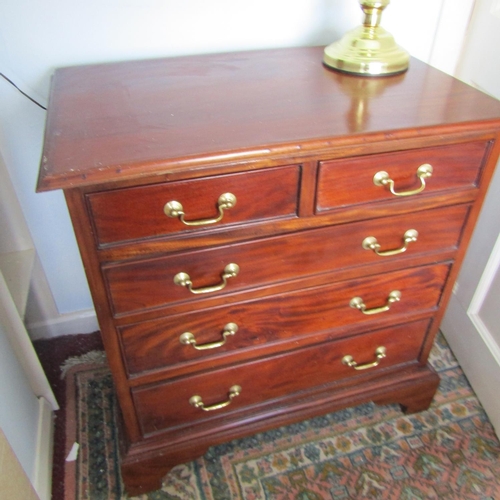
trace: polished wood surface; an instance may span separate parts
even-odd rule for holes
[[[344,408],[347,400],[353,406],[372,401],[381,405],[399,402],[406,413],[414,413],[428,409],[439,383],[439,377],[435,372],[427,367],[394,371],[389,369],[384,372],[386,376],[373,379],[364,379],[361,385],[359,379],[349,378],[319,387],[313,394],[302,394],[299,399],[295,393],[281,400],[279,405],[267,411],[261,409],[260,413],[248,414],[239,424],[221,419],[216,433],[210,422],[206,426],[198,425],[186,432],[178,431],[163,436],[153,435],[139,446],[132,448],[122,461],[122,476],[126,478],[127,490],[131,496],[161,488],[161,479],[174,466],[192,461],[207,451],[209,446],[223,443],[241,437],[243,424],[246,436],[304,420],[317,415],[321,415]],[[168,448],[169,453],[160,451]]]
[[[431,314],[439,302],[443,283],[449,271],[449,266],[445,264],[439,266],[429,266],[368,277],[273,296],[258,301],[240,302],[233,306],[225,306],[210,310],[202,310],[178,316],[167,317],[157,321],[134,324],[121,329],[126,363],[131,373],[154,369],[165,368],[196,359],[196,365],[188,367],[190,371],[205,369],[206,365],[214,366],[213,356],[223,357],[218,362],[233,362],[248,350],[250,355],[255,357],[256,353],[250,351],[257,345],[263,345],[259,355],[265,355],[278,341],[291,340],[306,343],[304,337],[315,335],[309,342],[316,341],[318,333],[322,332],[331,338],[362,330],[382,321],[386,324],[402,321],[412,315]],[[228,339],[226,347],[220,350],[196,351],[193,347],[181,344],[178,337],[186,331],[192,332],[200,343],[214,342],[226,323],[235,322],[239,328],[237,333]],[[392,290],[399,290],[402,296],[400,301],[392,305],[390,310],[380,315],[365,315],[349,306],[352,297],[362,296],[368,308],[384,306]],[[288,342],[277,347],[282,350],[297,348],[297,342]]]
[[[361,246],[366,237],[375,236],[385,250],[402,248],[404,232],[414,228],[419,234],[417,241],[410,244],[406,252],[391,256],[391,263],[400,261],[402,266],[408,257],[418,256],[428,253],[456,249],[469,206],[454,206],[449,208],[422,212],[417,218],[412,214],[391,218],[378,219],[346,225],[334,226],[277,237],[189,252],[184,252],[157,258],[105,266],[103,270],[115,314],[119,315],[157,307],[164,307],[177,302],[202,301],[208,297],[225,295],[245,290],[351,267],[367,266],[385,259]],[[233,262],[240,267],[238,275],[229,279],[224,289],[207,294],[192,294],[187,288],[174,284],[174,277],[180,272],[188,273],[196,289],[219,284],[224,267]]]
[[[416,174],[418,167],[424,164],[432,165],[433,172],[430,178],[425,179],[426,185],[422,195],[426,196],[440,194],[440,192],[476,187],[481,173],[481,168],[489,145],[482,141],[441,147],[420,149],[374,156],[374,155],[324,162],[320,164],[316,210],[323,211],[352,205],[374,203],[389,199],[398,200],[385,186],[376,186],[373,181],[375,174],[384,170],[394,182],[396,193],[405,192],[417,189],[421,184]]]
[[[227,400],[228,389],[235,384],[241,386],[241,394],[233,399],[230,405],[224,411],[224,417],[227,421],[232,418],[235,412],[240,412],[247,407],[267,402],[285,395],[296,393],[300,398],[300,392],[311,388],[311,380],[318,386],[361,373],[341,362],[344,356],[350,355],[360,364],[373,362],[376,358],[375,351],[380,345],[387,349],[386,357],[371,370],[375,373],[395,365],[417,361],[420,349],[429,321],[422,321],[384,330],[329,343],[317,345],[268,359],[262,359],[217,370],[212,370],[208,376],[204,373],[149,387],[135,389],[133,393],[142,429],[145,435],[160,431],[164,428],[193,427],[198,421],[211,422],[213,427],[217,428],[220,415],[217,411],[207,412],[189,405],[189,399],[194,395],[200,395],[206,405],[212,405]]]
[[[412,130],[449,126],[467,128],[473,121],[478,129],[492,124],[500,114],[500,103],[412,58],[409,71],[401,75],[374,79],[354,77],[332,71],[321,65],[323,48],[317,47],[151,60],[59,69],[54,75],[39,189],[68,188],[76,185],[147,176],[153,173],[172,174],[190,167],[200,168],[222,162],[257,162],[271,155],[293,157],[345,144],[361,144],[355,137],[363,133],[363,143],[408,137]],[[362,100],[366,109],[360,121],[357,109]]]
[[[209,446],[362,402],[399,403],[408,412],[424,410],[430,403],[440,380],[426,362],[500,152],[500,103],[414,59],[406,74],[381,78],[365,78],[338,74],[321,66],[321,48],[303,48],[119,63],[57,70],[53,83],[38,189],[63,188],[86,270],[123,418],[122,476],[130,495],[158,488],[160,479],[171,467],[202,455]],[[183,204],[187,220],[213,218],[217,213],[217,198],[228,190],[237,196],[237,204],[217,223],[192,227],[164,214],[164,204],[175,199]],[[375,173],[387,170],[398,191],[415,191],[420,184],[415,171],[424,163],[432,164],[433,172],[422,191],[402,198],[373,183]],[[188,273],[195,289],[220,284],[222,270],[228,263],[238,263],[241,271],[220,290],[195,295],[172,280],[178,272]],[[208,413],[189,404],[189,397],[198,393],[207,406],[223,402],[231,385],[242,385],[242,392],[228,405]],[[381,251],[401,249],[405,231],[415,229],[419,236],[402,251],[382,257],[361,245],[368,235],[377,238]],[[191,332],[198,347],[220,342],[226,324],[236,323],[239,330],[222,345],[201,351],[180,342],[181,334]],[[380,343],[388,350],[380,364],[358,372],[340,361],[348,353],[360,364],[372,362]],[[350,306],[353,297],[362,297],[370,315]],[[393,290],[401,292],[400,300],[385,307]]]
[[[88,200],[93,216],[98,243],[102,245],[117,242],[135,240],[185,232],[192,233],[201,230],[205,232],[211,228],[218,230],[222,227],[243,222],[251,222],[296,216],[298,209],[299,179],[300,171],[298,165],[238,174],[218,176],[196,180],[165,183],[90,194]],[[223,217],[219,224],[206,226],[187,226],[177,218],[168,217],[164,211],[165,204],[174,200],[182,204],[187,222],[213,218],[218,215],[217,202],[220,196],[228,192],[236,196],[236,206],[224,211]]]

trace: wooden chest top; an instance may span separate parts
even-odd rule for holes
[[[500,124],[500,103],[439,71],[413,59],[409,71],[398,76],[375,78],[356,77],[331,71],[322,65],[322,48],[293,48],[263,51],[256,57],[255,53],[218,54],[200,57],[194,56],[63,68],[56,71],[53,81],[38,190],[75,187],[112,181],[135,179],[154,174],[173,175],[188,168],[202,169],[217,164],[244,162],[248,168],[264,156],[300,158],[312,151],[331,150],[336,147],[414,136],[416,127],[426,136],[436,128],[457,130],[479,120],[482,127]]]

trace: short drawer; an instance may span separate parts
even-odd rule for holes
[[[258,221],[282,217],[296,216],[299,184],[300,166],[288,166],[257,171],[217,176],[206,178],[128,188],[89,194],[87,198],[93,220],[97,242],[101,245],[162,236],[176,233],[200,231],[243,222]],[[228,200],[232,197],[220,198],[229,193],[234,196],[232,207]],[[176,215],[180,211],[184,212],[184,222]],[[176,210],[169,211],[168,203]]]
[[[437,307],[449,269],[448,263],[395,272],[306,289],[261,299],[173,316],[119,328],[124,354],[125,363],[130,374],[193,362],[211,361],[216,357],[226,357],[236,354],[251,356],[262,355],[266,349],[273,350],[273,346],[295,338],[329,331],[330,337],[348,332],[362,331],[366,324],[380,319],[390,322],[396,322],[401,318],[407,318],[416,313],[431,312]],[[384,311],[374,314],[365,314],[360,310],[351,306],[351,299],[360,296],[368,309],[390,306]],[[197,346],[221,344],[210,349],[198,350],[185,340],[186,333],[190,333]],[[400,292],[400,300],[391,304],[387,299],[394,290]]]
[[[220,423],[220,418],[230,419],[231,415],[282,397],[298,396],[303,391],[370,371],[374,372],[392,366],[417,361],[428,326],[428,319],[298,350],[290,353],[208,372],[148,387],[132,389],[138,418],[144,435],[167,429],[180,428],[211,420]],[[360,371],[349,365],[349,361],[364,370]]]
[[[442,250],[454,250],[459,242],[462,228],[469,206],[455,206],[446,208],[300,232],[295,234],[263,239],[252,242],[181,253],[153,259],[105,266],[104,273],[116,315],[187,301],[195,301],[211,295],[222,295],[232,292],[314,275],[345,268],[404,259]],[[181,272],[189,276],[194,292],[215,286],[210,293],[193,293],[185,286],[175,284],[174,279]],[[237,264],[239,273],[226,279],[226,285],[220,291],[216,286],[223,284],[224,269],[231,264]],[[367,240],[377,243],[373,249],[366,245]],[[404,241],[408,234],[415,236],[415,240]]]
[[[316,212],[322,212],[362,204],[401,198],[401,193],[407,196],[413,191],[415,196],[425,196],[431,194],[438,194],[452,189],[477,187],[481,168],[488,146],[487,142],[474,142],[461,144],[358,157],[321,162],[317,187]],[[396,195],[391,192],[389,185],[376,185],[375,176],[385,178],[381,172],[385,172],[387,179],[394,181],[393,189]],[[418,168],[427,164],[432,166],[432,173],[430,177],[425,177]]]

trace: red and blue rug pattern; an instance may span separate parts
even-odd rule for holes
[[[210,448],[205,456],[191,463],[176,467],[165,478],[161,490],[133,498],[144,500],[266,500],[384,499],[405,500],[456,499],[500,500],[500,444],[489,421],[461,369],[441,335],[433,348],[431,362],[442,378],[439,390],[430,409],[417,414],[403,415],[397,405],[383,406],[367,404],[344,410]],[[120,478],[116,429],[117,408],[110,373],[106,366],[80,365],[68,371],[68,420],[67,447],[78,441],[80,449],[76,462],[68,462],[65,477],[65,500],[128,500]]]

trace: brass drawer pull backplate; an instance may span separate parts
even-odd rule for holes
[[[411,196],[417,194],[421,192],[425,189],[426,185],[425,179],[432,176],[433,171],[433,167],[429,164],[422,164],[417,170],[416,174],[421,183],[420,187],[414,190],[407,191],[403,192],[396,192],[394,188],[394,181],[390,177],[388,173],[384,171],[380,171],[375,174],[373,178],[373,183],[377,186],[381,186],[388,187],[391,193],[395,196]]]
[[[224,193],[219,198],[217,203],[218,211],[218,216],[214,218],[201,219],[188,221],[184,219],[185,214],[183,206],[180,202],[174,200],[165,204],[164,208],[164,212],[168,217],[177,218],[184,224],[188,226],[200,226],[213,224],[222,220],[224,214],[224,210],[228,210],[236,205],[236,196],[231,193]]]
[[[234,323],[229,323],[225,325],[222,334],[223,340],[215,342],[199,345],[197,345],[196,340],[193,334],[189,332],[183,333],[179,338],[180,343],[185,345],[189,345],[193,346],[197,350],[207,350],[217,348],[222,346],[226,343],[227,337],[235,335],[238,330],[238,326]]]
[[[407,250],[409,244],[417,241],[418,236],[418,232],[413,229],[409,229],[404,233],[403,238],[403,245],[399,248],[390,250],[380,251],[380,245],[375,237],[371,236],[364,239],[362,243],[362,247],[367,250],[371,250],[375,252],[378,256],[391,256],[403,253]]]
[[[386,357],[386,348],[383,346],[379,346],[375,352],[376,360],[372,362],[364,364],[358,365],[356,361],[354,361],[353,357],[349,355],[344,356],[342,359],[342,363],[357,370],[363,370],[371,368],[378,366],[381,360]]]
[[[194,294],[198,294],[209,293],[221,290],[225,287],[229,278],[232,278],[237,276],[240,270],[238,265],[234,263],[230,263],[225,267],[221,277],[222,282],[216,285],[199,288],[193,288],[191,279],[188,273],[181,272],[175,275],[173,280],[174,284],[188,288],[190,292]]]
[[[395,290],[390,292],[387,300],[387,304],[383,306],[370,309],[367,309],[362,298],[360,297],[355,297],[351,299],[350,303],[350,307],[360,310],[363,314],[367,315],[371,315],[381,313],[389,310],[392,304],[399,301],[401,298],[401,291]]]
[[[242,388],[237,385],[233,385],[229,390],[227,400],[210,406],[205,406],[201,396],[197,395],[192,396],[189,400],[189,402],[191,405],[204,411],[212,411],[221,409],[229,405],[236,396],[240,395]]]

